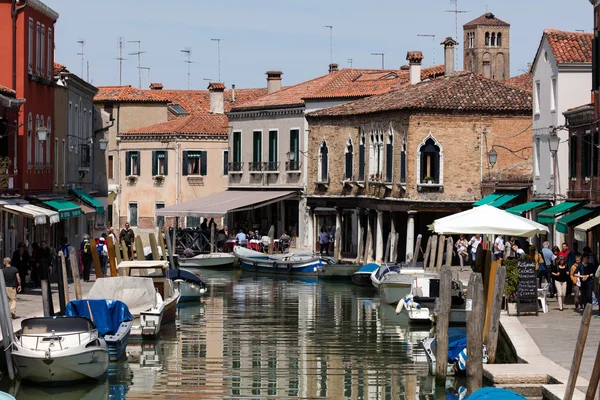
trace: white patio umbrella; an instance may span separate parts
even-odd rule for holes
[[[485,234],[506,235],[520,237],[531,237],[537,234],[545,234],[550,231],[546,226],[488,205],[483,205],[469,210],[436,220],[428,227],[434,232],[440,234]]]

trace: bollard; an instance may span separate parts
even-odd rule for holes
[[[483,281],[480,273],[473,273],[469,279],[468,288],[468,297],[467,302],[471,301],[471,310],[467,312],[467,389],[468,393],[472,393],[481,388],[483,383],[483,332],[485,315]]]
[[[506,267],[502,265],[498,267],[495,277],[494,291],[492,303],[491,320],[487,340],[487,351],[490,364],[495,362],[500,324],[500,317],[506,279]]]
[[[449,321],[451,309],[452,295],[452,275],[451,268],[447,265],[442,267],[440,278],[439,309],[436,319],[436,383],[439,387],[445,385],[447,371],[448,347],[448,337]]]
[[[77,300],[82,300],[82,293],[80,281],[79,270],[76,253],[75,249],[71,245],[69,256],[72,274],[75,287],[75,296]]]

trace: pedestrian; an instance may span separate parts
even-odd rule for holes
[[[236,238],[238,246],[245,247],[247,247],[248,243],[248,239],[246,234],[244,233],[242,229],[241,228],[236,236]]]
[[[124,228],[121,230],[120,235],[120,242],[125,242],[126,250],[128,253],[130,259],[133,259],[133,246],[135,238],[135,234],[131,228],[130,229],[130,224],[126,221]]]
[[[542,253],[541,251],[544,261],[544,265],[540,267],[539,283],[541,288],[542,278],[545,277],[549,285],[548,290],[551,298],[554,296],[555,288],[553,288],[552,281],[550,273],[552,268],[552,266],[556,257],[553,253],[549,246],[550,246],[548,240],[543,243]]]
[[[456,243],[455,246],[457,250],[457,255],[458,253],[461,269],[464,265],[464,261],[468,261],[468,247],[469,243],[464,235],[460,235],[459,239]]]
[[[114,246],[117,246],[118,242],[117,243],[117,238],[115,234],[113,226],[108,229],[108,237],[111,238],[112,238],[112,242]]]
[[[564,258],[565,260],[565,262],[568,258],[570,251],[567,243],[563,243],[561,248],[558,254],[558,256]],[[567,266],[568,268],[568,265]]]
[[[200,226],[200,230],[203,232],[209,231],[208,230],[208,220],[207,218],[203,218],[203,220]]]
[[[100,262],[101,269],[103,277],[104,276],[106,276],[106,267],[108,254],[105,237],[101,237],[97,245],[97,250]]]
[[[80,245],[81,258],[83,266],[83,272],[84,282],[89,282],[90,278],[90,273],[92,261],[93,260],[92,255],[92,251],[89,234],[85,234],[82,241]]]
[[[19,242],[17,250],[13,254],[11,262],[11,265],[16,268],[19,272],[20,280],[25,285],[26,281],[26,277],[30,268],[30,258],[26,246],[24,242]]]
[[[576,275],[581,281],[581,303],[583,309],[588,303],[592,304],[593,281],[595,274],[595,266],[590,260],[589,254],[584,253],[581,264],[578,269]]]
[[[45,240],[40,241],[40,247],[36,249],[35,256],[36,274],[37,278],[36,285],[41,287],[41,280],[49,280],[49,276],[51,271],[52,265],[52,253]],[[66,247],[68,250],[68,240],[65,238],[62,240],[67,243]]]
[[[321,257],[323,254],[324,249],[325,251],[325,255],[328,256],[329,254],[329,243],[330,235],[325,226],[322,226],[319,236],[320,250]]]
[[[504,240],[501,235],[498,235],[495,240],[494,243],[493,247],[494,261],[497,261],[503,259],[505,247]]]
[[[3,261],[3,266],[2,270],[5,282],[7,296],[10,303],[10,311],[12,319],[16,319],[17,293],[22,290],[21,281],[18,269],[11,265],[11,259],[7,256]]]
[[[552,272],[554,278],[557,296],[559,308],[560,311],[563,311],[564,299],[566,295],[567,285],[567,281],[569,277],[569,271],[566,265],[565,258],[560,257],[557,262],[556,270]]]
[[[582,258],[581,254],[577,253],[573,255],[575,261],[570,268],[570,279],[572,283],[572,293],[574,301],[575,308],[576,312],[580,307],[580,290],[581,282],[580,278],[576,275],[579,268],[582,263]]]

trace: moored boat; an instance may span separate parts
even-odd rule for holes
[[[348,280],[352,278],[353,274],[357,272],[360,268],[360,265],[350,264],[330,264],[318,268],[318,274],[319,278],[324,279],[336,280],[337,279],[342,280],[346,279]]]
[[[450,376],[463,373],[466,371],[467,354],[467,338],[466,331],[463,329],[451,328],[448,333],[448,358],[443,362],[447,363],[447,375]],[[435,338],[428,338],[421,343],[425,351],[429,366],[429,370],[430,374],[435,375],[436,371],[436,343]],[[486,347],[484,343],[483,348],[483,363],[487,363],[488,359]]]
[[[379,283],[378,289],[381,299],[384,303],[393,305],[397,303],[407,295],[411,293],[412,285],[415,278],[414,275],[408,274],[400,274],[389,274],[383,277],[383,278]]]
[[[373,286],[372,284],[371,277],[372,273],[378,269],[379,265],[374,263],[370,263],[362,266],[356,272],[352,274],[352,280],[354,284],[361,286]]]
[[[167,272],[167,277],[175,283],[180,293],[180,302],[197,301],[206,293],[206,285],[198,275],[186,270],[180,268],[178,269],[172,269]]]
[[[105,378],[108,369],[109,359],[109,354],[105,341],[99,337],[98,330],[92,321],[82,317],[45,317],[41,318],[29,318],[22,321],[21,330],[16,336],[14,344],[13,358],[20,378],[40,384],[49,385],[65,385],[90,379],[100,380]]]
[[[325,265],[331,262],[330,259],[321,257],[317,254],[311,252],[301,253],[287,253],[279,255],[270,255],[248,249],[237,245],[234,249],[234,254],[240,261],[240,265],[243,270],[256,272],[291,275],[302,275],[317,276],[317,268]]]
[[[75,300],[71,301],[67,304],[65,313],[67,317],[84,317],[93,321],[98,331],[99,336],[105,340],[109,353],[110,361],[116,361],[124,356],[134,319],[126,304],[118,300],[86,299],[88,300]]]
[[[224,253],[212,253],[210,254],[200,254],[193,257],[186,258],[181,256],[178,259],[179,266],[190,269],[191,268],[207,268],[224,269],[233,268],[235,259],[234,254]]]

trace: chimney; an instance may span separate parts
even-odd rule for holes
[[[209,112],[213,114],[224,114],[224,95],[225,85],[219,82],[215,83],[216,82],[210,82],[208,88],[210,95],[210,108]]]
[[[422,61],[424,57],[422,51],[409,51],[406,58],[409,62],[410,68],[409,72],[410,80],[411,85],[419,83],[421,80],[421,69]]]
[[[459,44],[453,39],[451,37],[447,37],[440,45],[444,45],[444,54],[445,76],[447,77],[455,75],[455,46]]]
[[[329,73],[335,72],[339,71],[339,67],[337,63],[332,63],[330,64],[329,65]]]
[[[267,94],[270,94],[275,92],[281,89],[282,72],[280,71],[276,71],[272,70],[266,72],[267,76]]]
[[[234,102],[235,102],[235,84],[232,84],[231,87],[231,101]]]
[[[149,90],[161,90],[163,89],[163,85],[162,83],[154,82],[156,83],[151,83],[149,88],[151,89]]]

